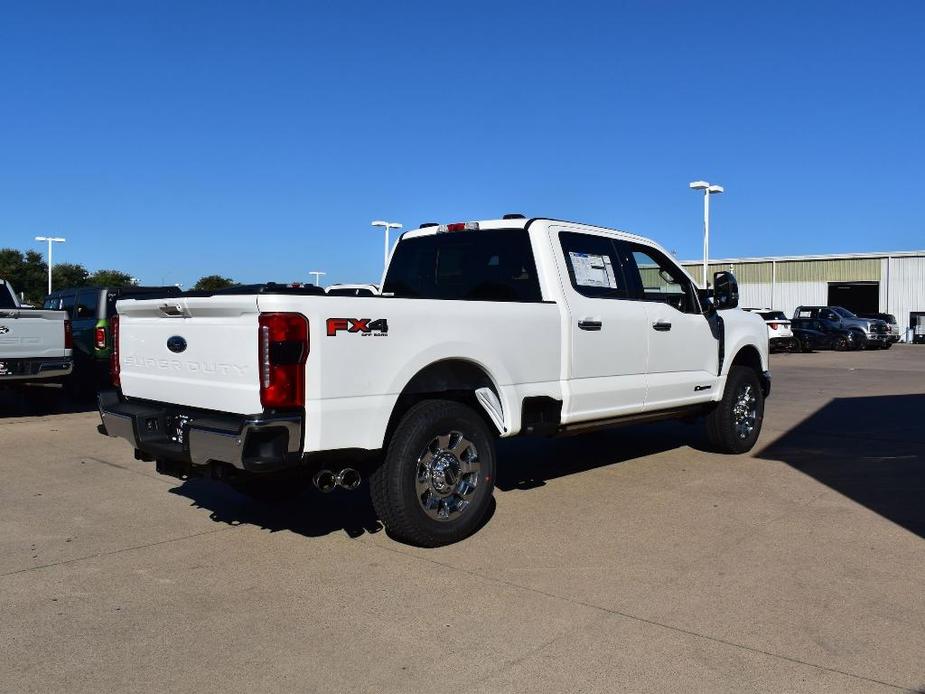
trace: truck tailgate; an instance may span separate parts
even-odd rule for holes
[[[126,396],[226,412],[252,414],[262,411],[258,377],[258,312],[256,296],[212,296],[208,297],[180,297],[152,300],[125,300],[118,302],[119,324],[119,356],[122,390]]]
[[[0,359],[33,358],[53,358],[65,356],[64,312],[60,311],[25,309],[0,310]]]

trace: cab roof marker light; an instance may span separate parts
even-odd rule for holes
[[[458,223],[444,224],[437,226],[437,232],[440,233],[460,231],[474,231],[479,230],[479,222],[460,222]]]

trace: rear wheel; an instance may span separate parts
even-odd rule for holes
[[[732,366],[728,375],[723,397],[706,416],[706,433],[713,448],[724,453],[745,453],[753,447],[759,436],[763,420],[764,404],[764,396],[757,373],[753,369],[743,366]]]
[[[884,342],[881,344],[881,348],[885,350],[889,350],[892,346],[893,343],[889,342]]]
[[[433,400],[416,404],[403,416],[388,445],[384,461],[369,478],[373,506],[392,537],[406,543],[429,547],[444,545],[459,541],[476,531],[484,521],[490,509],[495,472],[495,457],[493,435],[483,419],[470,408],[453,401]]]

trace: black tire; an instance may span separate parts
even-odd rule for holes
[[[834,349],[837,351],[848,351],[854,349],[849,342],[847,337],[842,335],[836,338],[834,344]]]
[[[760,434],[764,410],[764,396],[758,375],[752,368],[741,366],[732,366],[727,377],[725,388],[722,398],[707,415],[705,421],[707,437],[714,450],[724,453],[738,454],[747,452],[754,446]],[[741,421],[736,419],[736,411],[741,399],[746,396],[754,398],[754,414],[750,431],[743,435],[744,426],[740,428]]]
[[[402,542],[423,547],[433,547],[450,544],[464,539],[480,528],[491,510],[495,473],[494,434],[483,419],[469,407],[453,401],[428,399],[415,405],[403,416],[389,441],[383,461],[370,477],[370,493],[375,510],[392,538]],[[433,470],[439,461],[458,467],[445,477]],[[447,488],[468,490],[466,494],[453,494],[443,497],[436,493],[439,484]],[[424,469],[421,460],[431,453],[431,467]],[[459,450],[455,459],[451,450],[464,445],[459,437],[465,440],[469,447]],[[448,436],[446,448],[433,444]],[[477,462],[478,472],[465,472],[461,466],[468,470]],[[444,513],[447,517],[440,520],[432,514]],[[453,479],[457,480],[452,488],[446,484]],[[428,487],[423,493],[419,492],[421,485]],[[430,505],[430,511],[425,510],[425,504]]]
[[[796,340],[797,347],[795,351],[805,353],[810,353],[814,351],[813,347],[810,341],[808,339],[804,341]]]
[[[887,350],[891,349],[893,343],[889,342],[885,342],[880,345],[883,350]]]
[[[870,346],[867,337],[862,330],[852,329],[852,333],[854,337],[854,349],[859,351],[867,348]]]

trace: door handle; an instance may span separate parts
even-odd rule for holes
[[[672,327],[672,323],[662,320],[660,320],[653,323],[652,326],[656,331],[670,331]]]
[[[602,328],[602,321],[586,320],[578,320],[578,327],[583,330],[590,331],[600,331]]]

